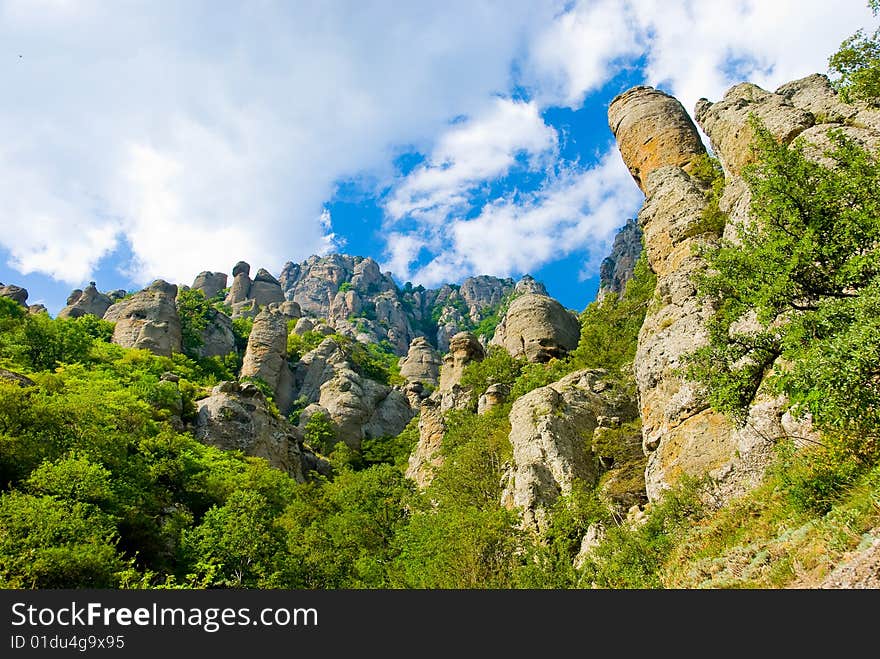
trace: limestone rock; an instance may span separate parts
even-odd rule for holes
[[[530,275],[526,274],[517,282],[514,291],[515,295],[518,296],[526,294],[548,295],[546,288],[543,283],[537,281]]]
[[[580,337],[580,325],[576,316],[565,309],[559,302],[548,296],[532,294],[527,294],[514,299],[498,326],[490,344],[500,345],[514,357],[524,356],[530,362],[546,362],[553,358],[560,358],[576,347]]]
[[[667,166],[686,167],[694,157],[703,154],[705,150],[696,129],[682,105],[677,99],[651,87],[638,86],[621,93],[610,102],[608,113],[609,125],[616,138],[619,149],[625,163],[637,184],[643,192],[648,193],[647,176],[658,167]]]
[[[278,305],[278,310],[289,319],[300,319],[302,315],[302,312],[298,303],[289,300],[285,300]]]
[[[210,396],[197,402],[198,411],[194,426],[193,434],[201,442],[226,450],[240,450],[247,455],[264,458],[274,467],[284,471],[301,483],[305,480],[303,465],[302,438],[298,429],[288,422],[272,415],[268,408],[263,395],[255,385],[225,382],[214,387]]]
[[[429,398],[421,404],[419,420],[419,439],[418,444],[409,458],[405,477],[412,479],[421,488],[427,487],[432,480],[435,470],[441,466],[443,461],[440,451],[444,434],[446,429],[439,403],[436,399]]]
[[[313,320],[307,317],[300,317],[294,327],[293,332],[298,335],[302,336],[307,332],[314,330],[315,324]]]
[[[242,378],[248,377],[259,378],[268,384],[275,393],[275,401],[281,413],[288,413],[292,400],[293,377],[287,361],[287,318],[273,307],[267,307],[256,316],[249,338],[240,374]]]
[[[76,318],[88,314],[93,315],[99,318],[103,318],[107,310],[114,302],[109,295],[103,294],[96,289],[95,282],[91,281],[87,287],[83,290],[75,289],[67,299],[67,305],[59,311],[58,318]]]
[[[580,548],[573,561],[573,567],[577,570],[581,569],[595,550],[601,543],[604,539],[606,535],[605,527],[600,523],[589,525],[585,534],[582,539]]]
[[[815,118],[809,111],[795,106],[790,99],[782,95],[769,92],[751,83],[741,83],[728,90],[721,101],[713,104],[702,98],[696,105],[695,114],[697,120],[712,142],[713,149],[721,161],[727,175],[739,175],[744,167],[754,159],[751,149],[754,134],[748,123],[749,114],[755,114],[770,132],[784,143],[789,143],[802,132],[814,124]]]
[[[28,291],[24,288],[12,284],[4,285],[0,282],[0,297],[7,297],[19,304],[26,307],[26,302],[28,295]]]
[[[224,356],[235,351],[236,343],[232,321],[229,317],[216,310],[211,316],[208,324],[201,333],[202,345],[196,349],[197,356],[202,357]]]
[[[48,313],[48,309],[42,303],[36,303],[38,304],[28,305],[27,309],[29,314]]]
[[[511,426],[509,438],[513,449],[513,462],[502,500],[521,511],[524,527],[541,531],[546,528],[548,511],[559,496],[569,494],[576,479],[593,486],[598,480],[600,467],[591,449],[591,439],[600,417],[632,407],[610,382],[603,379],[604,372],[584,370],[573,373],[554,383],[534,390],[514,401],[509,417]]]
[[[606,295],[611,294],[621,297],[629,280],[633,274],[635,265],[642,251],[642,232],[636,219],[629,219],[616,235],[609,256],[602,261],[600,268],[600,278],[597,299],[602,300]]]
[[[417,337],[411,343],[406,357],[400,360],[400,374],[409,382],[416,382],[433,387],[438,386],[440,369],[443,362],[439,354],[433,348],[425,337]]]
[[[227,282],[227,277],[226,273],[219,272],[201,271],[195,278],[191,288],[195,290],[200,290],[208,300],[213,298],[226,288]]]
[[[439,389],[443,391],[451,391],[455,385],[460,384],[464,368],[470,361],[482,361],[486,353],[474,334],[467,332],[460,332],[451,338],[448,354],[443,357],[443,363],[440,373]]]
[[[250,299],[250,291],[252,283],[249,275],[250,271],[250,265],[240,260],[234,267],[232,271],[233,279],[230,289],[225,299],[226,304],[233,307]]]
[[[505,403],[509,394],[509,388],[505,385],[496,383],[488,386],[486,390],[479,398],[477,410],[478,414],[484,414],[492,409]]]
[[[108,308],[104,315],[104,319],[115,323],[112,342],[127,348],[147,349],[159,355],[170,356],[172,352],[181,352],[181,326],[175,302],[178,286],[157,279],[148,287],[129,298],[116,302]]]
[[[254,300],[257,305],[261,307],[274,303],[281,303],[285,301],[284,293],[278,280],[267,271],[261,267],[252,281],[248,297]]]

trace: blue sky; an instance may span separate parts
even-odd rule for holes
[[[618,227],[637,212],[643,198],[625,171],[607,125],[606,109],[613,96],[635,84],[650,84],[675,94],[690,112],[700,96],[717,101],[731,84],[748,79],[768,89],[826,68],[827,58],[847,35],[874,22],[865,2],[626,0],[451,2],[250,2],[58,0],[0,0],[0,281],[27,287],[30,303],[43,303],[55,315],[71,290],[95,280],[100,290],[140,288],[157,278],[188,285],[200,270],[230,271],[238,259],[278,274],[284,262],[333,251],[373,257],[399,281],[432,287],[476,274],[517,277],[529,272],[566,306],[580,311],[595,297],[598,268]]]

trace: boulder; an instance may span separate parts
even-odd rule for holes
[[[254,300],[259,307],[267,306],[274,303],[279,304],[286,301],[279,281],[266,270],[261,268],[257,273],[251,284],[248,297]]]
[[[425,337],[416,337],[411,343],[406,357],[400,359],[400,374],[409,382],[416,382],[435,388],[439,382],[440,369],[443,362],[439,354],[433,348]]]
[[[515,357],[524,357],[531,362],[546,362],[553,358],[561,358],[577,346],[580,336],[580,325],[577,317],[566,309],[554,299],[546,295],[526,294],[515,299],[497,327],[490,344],[502,346],[510,354]]]
[[[227,277],[226,273],[219,272],[201,271],[195,278],[191,288],[195,290],[200,290],[207,299],[211,299],[220,293],[227,285]]]
[[[271,466],[286,472],[299,482],[305,481],[303,462],[302,439],[300,431],[286,420],[276,417],[269,411],[265,397],[255,385],[224,382],[216,386],[209,397],[197,401],[197,414],[192,433],[199,441],[226,450],[239,450],[248,455],[266,459]],[[317,467],[315,460],[311,466]]]
[[[514,291],[515,295],[519,296],[527,294],[548,295],[547,291],[543,283],[537,281],[530,275],[526,274],[517,282]]]
[[[12,284],[4,285],[0,282],[0,297],[6,297],[11,299],[22,306],[27,306],[26,302],[28,295],[28,291],[24,288]]]
[[[67,299],[67,305],[58,314],[58,318],[75,318],[89,314],[99,318],[103,318],[107,310],[115,302],[109,295],[103,294],[96,289],[95,282],[91,281],[87,287],[83,290],[75,289]]]
[[[224,356],[236,350],[236,342],[231,318],[216,310],[211,316],[208,324],[201,333],[202,345],[196,349],[196,354],[200,357]]]
[[[150,286],[128,298],[114,303],[105,312],[104,319],[115,323],[112,342],[127,348],[147,349],[158,355],[169,356],[174,352],[181,352],[181,327],[175,301],[177,293],[177,286],[160,279],[153,282]]]
[[[647,193],[647,176],[660,166],[687,167],[695,157],[706,152],[697,131],[684,108],[678,100],[659,90],[646,86],[636,86],[615,97],[610,103],[608,111],[609,126],[616,139],[623,160],[640,189]]]

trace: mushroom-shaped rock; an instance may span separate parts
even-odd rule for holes
[[[636,86],[615,97],[610,103],[608,113],[609,125],[616,138],[621,155],[632,176],[642,191],[648,193],[647,176],[654,170],[663,166],[686,167],[695,157],[705,153],[705,149],[694,125],[681,103],[675,98],[649,86]]]

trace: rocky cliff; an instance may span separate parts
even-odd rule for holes
[[[639,336],[635,367],[643,429],[643,448],[649,460],[645,476],[648,495],[653,500],[683,475],[713,476],[720,501],[754,486],[768,464],[775,440],[788,435],[810,436],[809,420],[796,420],[789,414],[784,400],[758,396],[751,405],[745,425],[736,427],[726,418],[708,408],[703,390],[679,375],[683,355],[704,344],[709,310],[698,301],[692,277],[705,265],[697,254],[699,246],[716,241],[722,233],[732,238],[732,222],[749,222],[749,196],[740,174],[752,157],[749,115],[758,116],[777,139],[785,143],[799,137],[815,145],[812,153],[819,158],[828,128],[837,127],[863,144],[878,146],[878,111],[842,104],[824,76],[816,75],[786,84],[772,93],[747,82],[734,86],[716,104],[702,98],[694,113],[722,164],[726,183],[718,206],[730,217],[726,228],[709,226],[701,219],[709,199],[704,184],[690,175],[695,161],[706,152],[686,111],[674,98],[650,87],[636,87],[614,98],[609,108],[609,124],[618,142],[622,158],[647,197],[638,217],[650,267],[657,276],[657,289]]]

